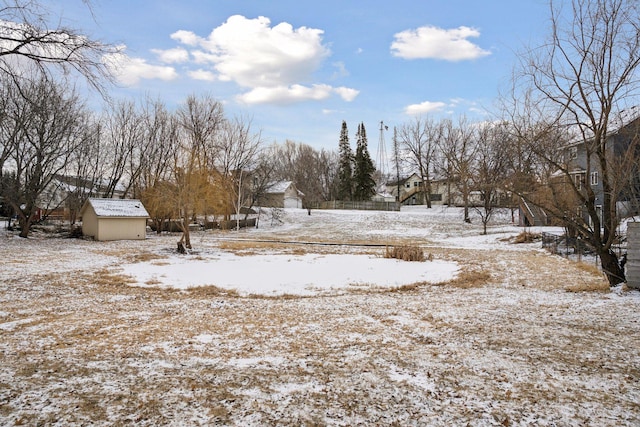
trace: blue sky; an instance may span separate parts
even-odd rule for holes
[[[146,94],[164,100],[168,106],[175,107],[189,95],[207,92],[224,103],[227,115],[251,119],[254,130],[268,143],[290,140],[307,143],[317,148],[337,149],[342,119],[346,121],[353,140],[358,123],[363,122],[367,130],[370,151],[375,150],[379,139],[379,124],[381,120],[391,128],[409,122],[415,116],[440,118],[464,115],[473,120],[482,120],[494,103],[500,88],[507,84],[519,51],[527,45],[539,43],[547,30],[548,4],[545,0],[416,0],[374,1],[228,0],[92,0],[93,18],[81,0],[44,1],[55,15],[62,14],[62,23],[80,29],[95,38],[121,46],[121,54],[109,59],[118,73],[119,86],[112,91],[116,97],[140,99]],[[391,131],[384,136],[390,146]]]

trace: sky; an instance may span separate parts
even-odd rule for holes
[[[108,58],[119,84],[110,91],[114,97],[140,100],[147,96],[163,100],[170,108],[177,108],[189,95],[208,94],[223,102],[227,116],[251,120],[252,128],[267,144],[289,140],[329,150],[337,149],[342,120],[346,121],[352,145],[359,122],[366,126],[370,153],[375,158],[381,139],[389,151],[393,128],[410,122],[416,117],[485,120],[489,115],[501,90],[507,86],[519,53],[527,46],[539,44],[548,29],[548,3],[544,0],[423,0],[367,1],[327,0],[311,2],[296,0],[126,0],[92,0],[90,10],[82,0],[42,1],[62,24],[81,30],[93,38],[119,46],[119,53]],[[381,131],[381,120],[389,130]]]

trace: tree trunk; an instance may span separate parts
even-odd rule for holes
[[[20,227],[21,228],[20,230],[19,237],[26,238],[27,238],[30,230],[30,224],[28,224],[25,222],[19,221]]]
[[[469,214],[469,194],[468,185],[465,181],[463,184],[462,192],[464,209],[464,222],[467,223],[471,223],[471,220]]]
[[[185,248],[192,249],[190,241],[190,233],[189,226],[188,222],[183,219],[181,223],[182,232],[183,232],[182,236],[178,244],[178,252],[182,253],[186,253]]]
[[[30,228],[33,222],[33,219],[32,215],[26,216],[22,214],[18,214],[18,221],[20,229],[19,237],[26,238],[28,237],[30,230]]]
[[[620,264],[616,255],[616,254],[610,249],[598,255],[600,255],[602,269],[606,276],[609,282],[610,286],[614,286],[626,281],[624,270]]]

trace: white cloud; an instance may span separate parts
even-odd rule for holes
[[[238,14],[228,18],[226,22],[214,29],[206,39],[200,38],[189,32],[179,31],[171,36],[179,41],[191,45],[196,44],[200,51],[195,58],[201,62],[210,61],[223,80],[231,80],[244,87],[250,88],[287,86],[307,80],[331,52],[322,43],[323,30],[302,27],[295,29],[289,24],[284,22],[272,27],[269,19],[263,16],[252,20]]]
[[[342,99],[348,102],[352,101],[356,98],[359,93],[359,91],[351,88],[343,87],[339,87],[334,89],[335,92],[340,95]]]
[[[189,59],[189,55],[188,51],[182,48],[175,48],[171,49],[165,50],[156,49],[152,49],[152,52],[156,54],[161,61],[165,63],[180,63],[185,62]]]
[[[348,102],[352,101],[360,92],[352,88],[341,87],[335,88],[329,85],[323,84],[315,84],[310,86],[306,86],[298,84],[294,84],[290,86],[264,87],[257,87],[237,97],[238,101],[247,104],[263,104],[270,103],[282,105],[305,101],[318,101],[327,99],[334,94],[338,95],[344,100]]]
[[[405,108],[405,114],[410,115],[418,115],[432,112],[440,110],[448,105],[442,102],[436,102],[426,101],[419,104],[414,104],[410,105]]]
[[[158,79],[166,81],[174,80],[179,75],[173,67],[163,66],[158,66],[147,63],[143,58],[133,58],[123,53],[125,47],[121,46],[118,53],[111,54],[104,57],[104,60],[107,66],[115,76],[120,83],[129,86],[136,85],[142,79]]]
[[[173,39],[183,44],[190,46],[196,46],[203,40],[192,32],[184,30],[179,30],[169,36]]]
[[[289,86],[263,87],[257,87],[244,94],[238,96],[238,100],[247,104],[261,104],[266,103],[287,104],[301,101],[314,100],[321,100],[329,98],[333,90],[332,86],[319,84],[309,87],[297,84]]]
[[[188,72],[188,75],[192,78],[196,80],[208,81],[212,81],[216,80],[216,76],[213,72],[201,69],[200,69]]]
[[[336,78],[346,77],[350,74],[345,65],[342,61],[339,61],[332,64],[336,69],[332,76],[332,79],[338,79]]]
[[[476,29],[464,26],[448,30],[432,26],[426,26],[413,30],[406,30],[394,35],[395,39],[391,46],[392,55],[406,59],[430,58],[451,61],[471,60],[492,54],[491,53],[470,42],[467,38],[476,38],[480,36],[480,32]]]
[[[203,80],[217,80],[235,83],[248,91],[238,96],[238,100],[246,104],[265,103],[290,103],[309,100],[322,100],[336,94],[346,101],[352,101],[358,94],[357,90],[344,87],[335,88],[325,84],[308,84],[312,80],[313,74],[330,54],[330,50],[322,43],[323,30],[304,27],[294,28],[291,24],[284,22],[271,27],[271,20],[265,17],[250,19],[240,15],[234,15],[212,31],[207,37],[201,37],[190,31],[182,30],[172,33],[171,38],[186,46],[189,58],[201,68],[188,74],[193,78]],[[336,76],[348,75],[343,63],[335,63],[337,70]]]

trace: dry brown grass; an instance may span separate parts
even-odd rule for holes
[[[296,244],[273,241],[268,242],[254,241],[224,241],[219,244],[219,249],[226,251],[231,252],[239,256],[249,256],[258,254],[267,251],[279,252],[288,254],[303,255],[309,252],[305,247]]]
[[[526,243],[531,243],[537,241],[541,239],[541,235],[538,233],[534,233],[527,231],[523,231],[514,238],[513,242],[517,244]]]
[[[581,278],[580,282],[575,282],[568,285],[564,288],[569,292],[601,292],[605,293],[610,292],[610,286],[604,275],[600,270],[599,267],[593,264],[589,264],[582,262],[577,262],[573,264],[580,270],[588,274]]]
[[[201,286],[188,288],[186,291],[189,295],[201,297],[223,296],[228,297],[239,297],[238,291],[234,290],[229,290],[217,287],[218,286],[211,285],[207,286]]]
[[[488,284],[492,277],[490,273],[484,270],[472,269],[465,269],[457,275],[457,276],[454,280],[444,283],[444,285],[458,288],[463,289],[467,289],[485,286],[487,284]]]
[[[127,262],[132,263],[146,262],[161,259],[165,259],[166,257],[161,255],[149,252],[138,253],[132,254],[126,257]]]
[[[117,273],[107,268],[103,268],[94,272],[91,276],[91,282],[96,285],[103,285],[122,286],[129,285],[135,283],[134,279],[129,276]]]
[[[384,258],[389,258],[398,259],[406,261],[415,261],[422,262],[426,260],[425,254],[423,249],[419,247],[415,246],[393,246],[391,247],[387,246],[385,253]]]

